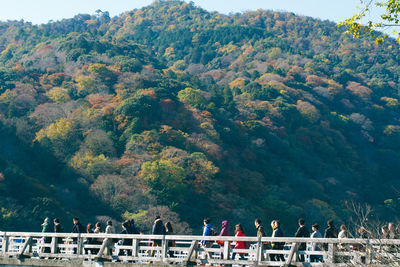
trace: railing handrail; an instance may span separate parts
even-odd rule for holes
[[[77,237],[86,238],[102,238],[125,239],[153,240],[160,240],[164,239],[169,240],[196,241],[233,241],[256,242],[260,241],[266,244],[266,242],[297,243],[316,243],[345,244],[347,243],[352,244],[356,243],[361,244],[372,244],[395,245],[400,245],[400,239],[374,239],[346,238],[341,239],[337,238],[317,238],[283,237],[264,237],[259,240],[259,237],[249,236],[245,237],[225,236],[209,236],[187,235],[161,235],[139,234],[116,234],[94,233],[56,233],[44,232],[46,233],[38,232],[0,232],[0,237],[8,236],[11,237],[52,237],[79,238]]]
[[[295,266],[304,266],[296,260],[299,256],[308,257],[311,262],[312,256],[321,259],[330,266],[343,266],[343,261],[350,259],[357,262],[379,263],[388,260],[392,260],[392,256],[400,254],[400,239],[395,239],[311,238],[281,237],[261,237],[250,236],[246,237],[224,236],[168,235],[80,233],[4,232],[3,230],[0,234],[0,264],[6,263],[9,258],[19,259],[23,257],[35,261],[48,257],[60,260],[82,259],[82,267],[85,260],[95,261],[112,260],[116,257],[120,260],[136,262],[145,262],[180,263],[184,265],[201,264],[227,264],[285,266],[296,264]],[[319,249],[309,246],[312,250],[299,250],[301,243],[314,244],[319,243]],[[232,246],[232,242],[248,242],[252,246],[240,247]],[[267,243],[283,243],[285,247],[263,246]],[[234,255],[246,255],[245,259],[238,260]],[[273,255],[281,257],[281,262],[274,261]],[[214,246],[208,246],[216,241],[223,241]],[[115,243],[116,240],[130,241]],[[312,262],[311,266],[321,266]],[[204,241],[212,241],[205,245]],[[387,252],[395,253],[388,256]],[[270,257],[270,261],[265,257]]]

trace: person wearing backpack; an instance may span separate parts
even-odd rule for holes
[[[210,223],[211,220],[209,218],[205,218],[203,221],[204,226],[203,227],[203,235],[201,236],[214,236],[216,232],[214,228]],[[213,242],[211,241],[202,240],[201,243],[201,245],[205,248],[210,248],[213,244]],[[211,253],[207,252],[205,254],[205,259],[210,258],[211,260]]]

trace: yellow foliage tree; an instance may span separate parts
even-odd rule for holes
[[[42,129],[37,133],[36,134],[36,138],[33,140],[36,141],[41,142],[44,138],[48,138],[52,141],[56,141],[58,140],[62,141],[68,139],[74,130],[74,124],[71,120],[64,118],[62,118],[56,122],[51,124],[47,127],[43,129]]]
[[[70,100],[70,97],[67,89],[59,87],[54,87],[46,93],[47,97],[56,103],[64,103]]]
[[[86,153],[78,153],[71,159],[70,164],[73,168],[78,169],[90,169],[94,167],[96,165],[102,164],[107,162],[107,158],[103,154],[97,155],[99,156],[94,156],[92,152],[88,151],[84,152]]]

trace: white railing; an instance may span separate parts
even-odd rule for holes
[[[224,265],[222,264],[247,265],[287,266],[292,265],[304,266],[298,261],[301,256],[307,262],[316,258],[327,266],[351,266],[367,264],[389,266],[400,266],[400,240],[343,239],[279,238],[266,237],[262,238],[252,237],[221,237],[213,236],[209,237],[176,235],[140,235],[45,233],[5,232],[0,232],[0,258],[58,259],[80,259],[86,261],[116,261],[140,263],[148,262],[169,264],[176,263],[186,265],[203,264]],[[310,248],[311,242],[318,243],[322,250],[316,251],[307,250],[301,251],[297,250],[302,243],[307,243],[307,247]],[[276,250],[268,249],[269,244],[278,242],[285,244],[282,250]],[[248,249],[233,249],[236,241],[246,242]],[[280,261],[271,261],[273,255],[280,255]],[[310,266],[321,266],[321,263],[310,263]],[[235,253],[236,259],[231,258]]]

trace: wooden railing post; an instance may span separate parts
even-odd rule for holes
[[[134,257],[138,257],[139,245],[140,240],[139,240],[136,238],[135,237],[132,241],[132,256]]]
[[[22,257],[27,247],[30,247],[31,249],[31,243],[32,237],[30,236],[25,242],[23,247],[20,251],[18,257]]]
[[[163,237],[161,247],[161,254],[162,262],[165,262],[166,260],[167,249],[168,245],[167,244],[166,237],[164,234]]]
[[[191,245],[188,252],[187,257],[183,262],[183,265],[186,266],[190,264],[193,254],[196,260],[197,256],[197,252],[198,240],[193,240],[191,243]]]
[[[223,259],[225,260],[229,260],[229,255],[230,245],[230,241],[224,241],[223,255]]]
[[[297,253],[299,245],[299,243],[293,242],[288,257],[284,266],[290,266],[293,260],[294,257],[296,262],[297,258]]]
[[[333,243],[329,243],[328,246],[328,257],[326,262],[332,264],[334,264],[335,260],[334,261],[335,257],[334,258],[335,254],[335,245]]]
[[[32,244],[33,242],[33,238],[31,237],[29,238],[28,247],[28,254],[31,254],[33,252],[33,248]]]
[[[80,256],[82,253],[82,248],[83,244],[82,240],[81,233],[78,233],[77,244],[77,256]]]
[[[51,246],[51,253],[53,254],[57,253],[57,243],[58,239],[57,241],[58,238],[56,237],[52,237]]]
[[[9,243],[9,237],[6,232],[4,232],[2,244],[2,251],[4,256],[6,256],[8,251]]]
[[[254,264],[254,266],[260,265],[261,264],[262,256],[262,246],[261,237],[258,237],[257,245],[256,250],[256,258]]]

